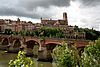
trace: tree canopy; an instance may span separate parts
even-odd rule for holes
[[[64,38],[65,36],[62,30],[59,28],[45,27],[40,27],[42,28],[31,31],[21,31],[18,33],[24,36],[32,36],[45,37],[51,37],[60,38]]]
[[[74,26],[74,30],[80,32],[85,32],[86,39],[89,40],[97,40],[100,36],[100,32],[95,30],[92,28],[93,29],[85,28],[78,28],[78,26]]]

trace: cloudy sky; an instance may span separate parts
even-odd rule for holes
[[[78,25],[80,27],[84,27],[93,28],[97,30],[100,30],[100,14],[99,16],[100,12],[100,0],[0,0],[0,18],[14,19],[15,20],[18,16],[21,20],[25,20],[29,21],[30,20],[34,22],[40,22],[40,18],[43,17],[43,18],[47,18],[58,19],[56,18],[62,19],[62,14],[63,12],[67,12],[68,13],[68,17],[69,25]]]

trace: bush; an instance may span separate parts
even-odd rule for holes
[[[25,56],[25,52],[23,52],[19,51],[17,58],[18,59],[12,60],[10,60],[9,65],[9,67],[36,67],[34,61],[33,63],[33,59],[32,61],[31,58]]]
[[[65,47],[67,46],[63,44],[63,46],[57,46],[53,51],[54,60],[56,61],[58,67],[77,67],[78,65],[78,60],[76,59],[78,59],[75,55],[75,54],[72,50],[67,47]]]
[[[82,56],[82,62],[84,66],[85,67],[100,67],[100,39],[99,39],[95,41],[95,43],[88,44],[91,46],[87,46],[84,50],[84,52]]]
[[[82,56],[79,56],[78,52],[79,54],[79,51],[74,47],[76,46],[73,46],[69,48],[67,47],[63,44],[62,45],[64,46],[57,46],[53,51],[54,58],[56,62],[58,67],[100,67],[100,39],[96,40],[94,43],[92,42],[88,45],[90,46],[86,46],[83,53],[82,52]]]

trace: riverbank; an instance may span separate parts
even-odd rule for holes
[[[14,60],[17,56],[17,54],[13,53],[5,53],[5,51],[1,51],[0,49],[0,67],[8,67],[8,64],[10,60]],[[35,59],[34,57],[36,64],[36,66],[39,67],[42,65],[44,67],[56,67],[55,63],[45,62],[37,61],[36,57]]]

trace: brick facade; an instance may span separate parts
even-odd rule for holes
[[[17,20],[18,21],[9,20],[11,19],[6,20],[0,19],[0,32],[2,32],[6,29],[10,29],[15,32],[19,32],[23,30],[26,30],[31,31],[37,28],[40,28],[41,26],[54,27],[61,28],[63,30],[66,37],[67,38],[71,39],[69,38],[75,38],[84,39],[85,37],[85,32],[78,32],[74,30],[74,26],[69,26],[68,23],[68,19],[67,14],[65,11],[63,14],[63,19],[54,20],[50,19],[49,20],[47,19],[42,19],[41,17],[41,23],[38,23],[34,24],[30,21],[28,22],[24,21],[20,21],[19,17]]]

